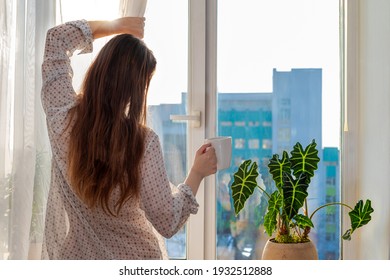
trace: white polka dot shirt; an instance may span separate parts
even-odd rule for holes
[[[45,231],[42,258],[55,259],[163,259],[167,258],[163,237],[169,238],[177,232],[185,223],[191,214],[197,214],[198,204],[189,186],[182,184],[173,187],[168,180],[164,164],[162,152],[158,136],[150,129],[146,138],[145,153],[142,161],[140,196],[139,200],[131,199],[126,203],[117,217],[109,216],[100,208],[89,209],[75,194],[70,186],[67,176],[67,158],[69,134],[72,125],[67,129],[69,114],[69,110],[76,105],[76,94],[72,85],[72,78],[73,74],[70,62],[70,58],[77,49],[82,53],[91,52],[93,39],[89,25],[86,21],[80,20],[60,25],[49,30],[47,34],[42,72],[43,85],[42,90],[42,102],[46,115],[47,123],[52,151],[52,176],[46,212]],[[110,201],[114,206],[119,192],[115,192]]]

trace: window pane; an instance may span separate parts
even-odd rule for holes
[[[306,146],[315,138],[321,161],[309,189],[309,211],[327,202],[338,201],[340,197],[339,170],[340,96],[339,63],[339,0],[273,0],[246,0],[238,1],[226,0],[218,2],[218,131],[218,135],[230,135],[233,139],[233,151],[232,168],[217,173],[217,259],[260,259],[264,244],[269,237],[264,231],[262,218],[268,205],[259,191],[249,199],[244,210],[236,217],[234,213],[230,192],[233,174],[244,159],[250,159],[258,161],[262,187],[268,190],[273,189],[267,167],[269,158],[274,154],[285,150],[289,151],[297,141]],[[310,237],[316,244],[320,259],[338,259],[340,255],[340,208],[330,208],[317,212],[313,223],[320,231],[312,230]]]
[[[188,56],[188,6],[187,1],[179,0],[148,0],[145,15],[146,20],[145,31],[145,43],[150,47],[157,59],[157,68],[150,85],[148,96],[148,123],[159,136],[163,151],[165,164],[169,179],[175,186],[184,181],[187,173],[187,123],[172,122],[169,115],[185,115],[187,110],[186,104]],[[186,259],[186,226],[174,236],[166,241],[167,248],[169,257],[175,259]]]

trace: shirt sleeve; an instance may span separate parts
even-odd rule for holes
[[[158,137],[154,132],[151,132],[151,139],[146,149],[144,160],[142,167],[141,206],[145,212],[147,218],[161,235],[167,238],[172,237],[186,222],[190,214],[196,214],[199,206],[189,186],[181,184],[176,187],[169,182],[165,169],[162,151]]]
[[[71,66],[70,58],[76,50],[80,50],[84,53],[92,51],[92,47],[93,39],[91,30],[87,21],[83,20],[79,20],[56,26],[48,30],[46,37],[44,56],[42,67],[42,104],[48,121],[49,129],[51,128],[53,132],[57,132],[63,128],[64,123],[58,123],[67,112],[75,105],[76,99],[76,95],[72,84],[73,72]]]

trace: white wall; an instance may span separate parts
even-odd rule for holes
[[[374,211],[371,222],[359,230],[351,242],[344,242],[344,259],[389,259],[390,249],[390,113],[390,0],[351,0],[347,2],[350,15],[348,22],[348,50],[347,61],[348,117],[349,131],[344,133],[344,160],[343,165],[347,178],[343,178],[344,198],[348,201],[371,198]],[[344,225],[348,225],[348,221],[344,220]]]

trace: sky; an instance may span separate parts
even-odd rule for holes
[[[338,147],[340,126],[339,33],[339,0],[218,0],[218,25],[217,88],[219,92],[272,92],[272,72],[275,67],[278,71],[296,68],[322,68],[323,78],[323,146]],[[164,103],[180,103],[181,92],[187,92],[188,6],[186,0],[148,0],[146,10],[145,42],[153,51],[157,59],[157,69],[150,86],[148,105]],[[97,0],[79,1],[71,0],[77,3],[78,9],[62,7],[67,15],[72,15],[73,19],[85,17],[85,11],[93,12],[93,19],[112,19],[118,16],[118,0],[112,1]],[[90,6],[92,2],[95,9],[83,9],[81,2]],[[72,3],[68,0],[62,3]],[[112,4],[106,6],[107,1]]]

